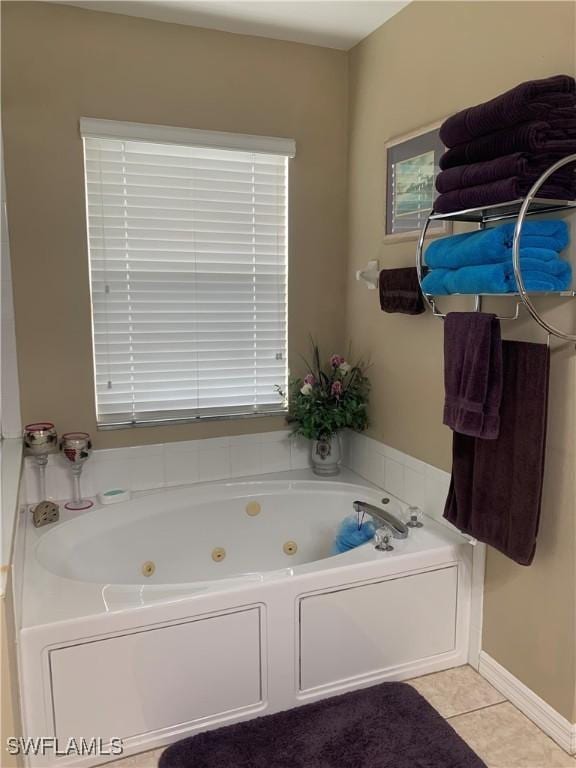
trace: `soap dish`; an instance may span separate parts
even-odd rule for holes
[[[131,497],[131,492],[127,489],[112,488],[98,493],[98,500],[103,505],[108,505],[128,501]]]

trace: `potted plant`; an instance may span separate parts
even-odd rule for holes
[[[333,354],[326,365],[322,366],[318,345],[313,343],[312,363],[305,361],[308,372],[304,378],[291,378],[287,393],[277,388],[288,403],[288,421],[292,426],[293,434],[300,435],[312,441],[311,448],[311,459],[313,471],[319,475],[338,475],[341,456],[339,432],[346,428],[361,431],[366,429],[368,423],[366,410],[368,401],[369,381],[365,374],[365,368],[361,363],[351,364],[341,355]]]

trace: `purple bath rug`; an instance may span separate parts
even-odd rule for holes
[[[392,682],[356,691],[286,711],[199,734],[173,744],[161,756],[158,768],[487,768],[479,758],[425,699],[408,684]]]

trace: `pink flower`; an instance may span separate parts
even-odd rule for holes
[[[313,386],[316,384],[316,380],[315,376],[311,373],[310,373],[305,376],[304,381],[305,384],[310,384],[308,385]]]
[[[331,367],[336,369],[340,367],[345,361],[345,360],[342,356],[335,354],[331,356],[330,361]]]
[[[331,387],[331,394],[337,398],[339,398],[342,393],[342,389],[343,389],[341,381],[337,380],[338,381],[334,381]]]

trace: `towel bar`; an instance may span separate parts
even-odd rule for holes
[[[537,197],[537,193],[548,178],[563,166],[576,162],[576,153],[559,160],[542,173],[524,199],[496,205],[464,210],[447,214],[435,214],[433,210],[427,218],[421,230],[416,249],[416,267],[421,290],[424,264],[423,257],[423,249],[427,231],[431,221],[439,219],[470,222],[477,222],[480,228],[484,228],[487,222],[516,218],[512,250],[512,260],[514,273],[518,287],[518,293],[494,294],[483,294],[491,297],[502,296],[509,297],[518,296],[514,314],[497,317],[501,320],[518,320],[520,307],[524,306],[535,321],[550,335],[572,342],[576,342],[576,333],[567,333],[551,325],[539,314],[532,300],[536,296],[576,297],[576,290],[548,293],[531,294],[526,291],[520,265],[520,239],[523,225],[526,217],[531,215],[570,210],[576,210],[576,201],[551,200]],[[446,314],[438,310],[435,296],[422,291],[424,300],[435,317],[445,318]],[[482,295],[475,295],[475,311],[481,311]]]
[[[436,306],[435,297],[428,294],[424,294],[424,297],[429,299],[429,307],[430,305],[434,316],[442,319],[446,319],[446,314],[439,311]],[[498,320],[516,320],[519,316],[519,311],[522,305],[522,301],[517,301],[515,307],[515,312],[511,315],[497,315]],[[484,295],[475,295],[475,306],[474,311],[479,312],[481,311],[481,303],[478,302]],[[500,295],[512,296],[515,294],[497,294]],[[488,296],[497,295],[495,294],[491,294]],[[457,296],[462,294],[453,294]]]

